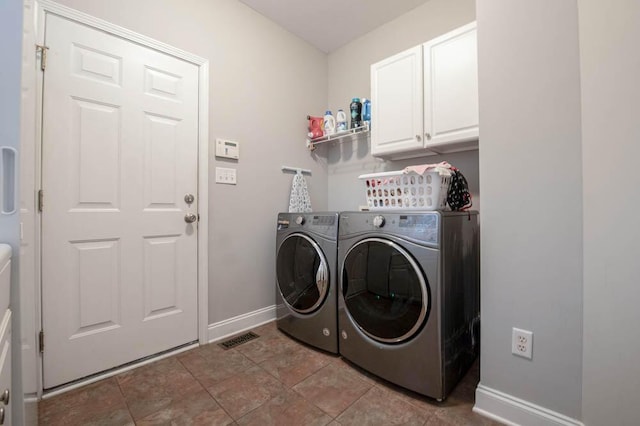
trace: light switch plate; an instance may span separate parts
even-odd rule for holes
[[[232,168],[226,168],[216,167],[215,171],[216,183],[227,184],[232,185],[236,185],[237,181],[236,180],[236,169]]]

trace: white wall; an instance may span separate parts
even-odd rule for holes
[[[582,179],[579,48],[576,0],[540,0],[536,1],[478,0],[479,68],[481,145],[479,158],[482,201],[481,216],[481,385],[575,419],[581,417],[582,369]],[[511,327],[533,330],[533,359],[529,360],[511,355]]]
[[[280,165],[308,168],[314,172],[307,180],[314,210],[327,208],[327,178],[325,165],[315,160],[305,148],[306,114],[325,109],[327,96],[327,56],[236,0],[60,0],[61,3],[206,58],[210,60],[210,140],[220,137],[239,141],[241,157],[239,163],[215,159],[210,144],[210,254],[209,323],[214,323],[274,304],[275,248],[275,224],[277,211],[287,210],[291,175],[281,173]],[[215,185],[215,166],[237,168],[238,186]]]
[[[339,107],[349,112],[349,103],[353,97],[370,98],[370,65],[394,54],[422,43],[475,20],[475,0],[430,0],[421,6],[382,26],[329,54],[328,69],[329,95],[328,104],[334,115]],[[356,140],[323,148],[318,154],[328,163],[328,204],[330,210],[356,210],[358,206],[366,204],[364,189],[357,178],[359,174],[390,170],[399,170],[409,165],[437,162],[446,160],[461,170],[467,179],[474,199],[474,208],[479,207],[478,151],[474,151],[449,155],[416,158],[402,161],[385,161],[371,157],[368,139],[363,136]]]
[[[640,228],[636,223],[640,208],[638,162],[640,158],[640,53],[637,46],[640,39],[640,3],[636,0],[621,0],[605,2],[598,0],[578,0],[579,13],[582,96],[584,243],[584,303],[583,418],[586,425],[640,425],[639,397],[640,381],[640,341],[638,335],[640,288],[638,281],[640,274],[639,250]]]

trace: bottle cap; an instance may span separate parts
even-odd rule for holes
[[[325,115],[332,115],[332,114],[331,110],[326,110]]]
[[[360,99],[356,97],[354,98],[352,98],[352,102],[360,102]]]

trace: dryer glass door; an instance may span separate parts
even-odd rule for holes
[[[411,338],[420,328],[426,319],[429,306],[429,294],[426,278],[412,256],[399,245],[391,241],[379,238],[368,238],[354,245],[347,254],[344,261],[342,275],[342,292],[348,314],[360,329],[373,339],[387,343],[398,343]]]
[[[317,243],[304,234],[294,233],[287,237],[282,243],[277,253],[276,270],[278,288],[286,304],[295,311],[302,314],[307,314],[316,310],[323,302],[328,291],[329,273],[326,259]]]

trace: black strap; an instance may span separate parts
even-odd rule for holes
[[[452,174],[447,197],[447,202],[453,211],[468,210],[472,205],[472,198],[468,188],[468,184],[466,179],[460,171],[452,167]]]

